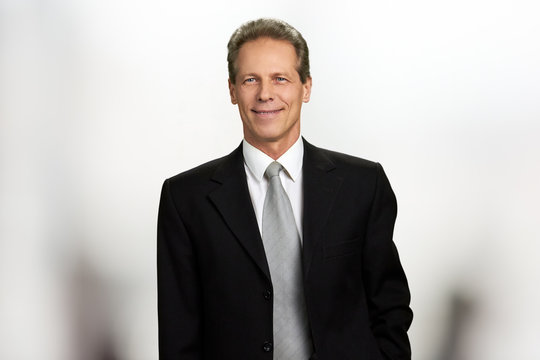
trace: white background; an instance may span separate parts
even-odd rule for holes
[[[263,16],[283,18],[302,32],[310,47],[313,82],[312,98],[302,111],[303,135],[313,144],[381,162],[397,194],[399,209],[395,238],[410,284],[415,318],[410,333],[415,360],[540,359],[540,242],[540,20],[540,5],[535,1],[427,1],[242,1],[0,0],[0,358],[8,360],[157,359],[157,339],[155,260],[155,230],[160,187],[165,178],[231,151],[242,139],[238,110],[230,104],[227,91],[226,44],[233,30],[245,21]]]

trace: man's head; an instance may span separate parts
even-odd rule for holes
[[[238,68],[236,63],[240,49],[246,42],[253,41],[263,37],[270,38],[276,40],[283,40],[288,42],[294,47],[298,61],[296,69],[303,84],[310,76],[309,53],[307,43],[300,33],[293,27],[284,21],[273,19],[262,18],[257,20],[250,21],[244,24],[233,33],[227,46],[228,52],[227,56],[229,77],[230,81],[235,85]]]
[[[275,159],[282,155],[300,136],[300,114],[303,103],[309,101],[311,90],[311,78],[309,74],[309,66],[306,42],[295,29],[284,23],[277,20],[262,19],[247,23],[234,33],[229,44],[229,69],[230,73],[229,86],[231,102],[238,106],[243,126],[244,138],[251,144]],[[293,43],[300,44],[300,49]]]

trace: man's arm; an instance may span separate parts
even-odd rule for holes
[[[170,190],[170,181],[166,180],[162,189],[158,219],[157,252],[158,298],[159,346],[159,359],[164,360],[198,360],[202,358],[201,351],[201,298],[199,280],[191,241],[173,200]]]
[[[372,331],[385,358],[391,360],[411,359],[411,351],[407,331],[412,321],[412,312],[409,306],[410,296],[407,280],[403,271],[395,245],[392,239],[397,207],[395,196],[381,166],[377,163],[377,183],[368,224],[364,254],[364,280],[366,288],[369,310]]]

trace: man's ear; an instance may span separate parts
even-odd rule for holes
[[[309,102],[311,93],[312,83],[312,78],[310,77],[308,77],[303,85],[303,97],[302,99],[304,103],[305,103]]]
[[[238,103],[236,95],[235,86],[231,81],[232,80],[228,79],[228,84],[231,101],[232,104],[235,105]]]

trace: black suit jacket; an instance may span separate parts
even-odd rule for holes
[[[163,186],[158,219],[158,307],[160,360],[212,359],[249,360],[272,359],[272,286],[262,241],[247,186],[241,145],[229,155],[210,162],[166,180]],[[307,308],[315,354],[312,358],[322,360],[341,360],[410,359],[410,346],[406,332],[412,320],[409,289],[392,237],[396,213],[395,197],[381,166],[377,163],[317,148],[304,141],[303,180],[304,184],[303,253],[304,288]]]

